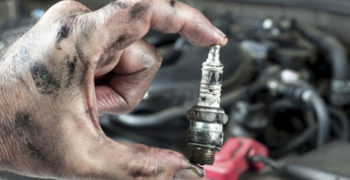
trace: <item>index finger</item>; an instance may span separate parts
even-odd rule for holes
[[[106,48],[112,46],[117,49],[122,49],[143,37],[151,28],[166,33],[180,33],[187,41],[196,46],[226,45],[227,41],[226,36],[209,22],[200,12],[189,6],[174,0],[118,0],[96,11],[86,14],[82,17],[82,21],[87,21],[84,31],[88,28],[93,29],[89,39],[93,41],[98,41],[98,43],[105,43]]]

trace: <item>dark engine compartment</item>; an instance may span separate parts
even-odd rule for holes
[[[350,67],[348,58],[350,38],[346,30],[350,23],[346,7],[350,7],[350,1],[322,1],[318,2],[258,0],[242,1],[208,1],[187,1],[193,6],[200,9],[211,21],[228,35],[230,42],[222,51],[221,59],[225,67],[223,86],[222,106],[229,116],[229,122],[225,128],[225,139],[242,136],[255,139],[269,147],[271,158],[281,161],[300,157],[327,145],[330,149],[335,142],[349,143],[350,88]],[[164,58],[164,63],[141,104],[131,114],[118,116],[112,115],[101,117],[101,125],[108,136],[116,140],[135,142],[157,147],[173,149],[186,154],[186,133],[189,124],[185,114],[196,102],[201,74],[201,64],[206,58],[208,49],[192,47],[178,35],[166,35],[151,31],[145,39],[159,48]],[[54,2],[39,1],[31,3],[16,1],[16,6],[19,10],[18,16],[5,20],[0,27],[0,48],[4,48],[18,37],[18,32],[23,32],[36,22],[35,17],[40,16],[40,11],[32,9],[43,9]],[[94,9],[107,3],[107,1],[95,2],[86,0],[82,2]],[[260,179],[265,175],[261,174],[257,178],[248,174],[245,179]],[[277,175],[268,173],[268,179],[274,178],[279,179]],[[341,164],[350,165],[350,161],[345,158]],[[6,174],[4,179],[13,179],[11,175]],[[330,160],[334,157],[326,155]]]

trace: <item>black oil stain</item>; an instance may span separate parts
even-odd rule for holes
[[[120,50],[125,42],[128,40],[129,36],[124,34],[124,35],[119,36],[117,40],[111,45],[112,50]]]
[[[130,17],[132,20],[139,19],[140,19],[145,15],[149,8],[149,5],[145,3],[136,3],[131,9],[130,13]]]
[[[40,131],[41,130],[36,128],[38,127],[34,127],[34,123],[32,118],[30,114],[29,113],[21,112],[17,112],[12,122],[2,126],[2,131],[5,133],[7,137],[11,137],[11,138],[20,140],[24,143],[26,151],[27,150],[31,155],[36,155],[41,154],[39,149],[35,147],[31,141],[33,141],[33,139],[37,138],[37,135]]]
[[[217,72],[210,72],[209,77],[210,77],[209,80],[209,84],[218,84],[222,83],[222,77],[221,73]]]
[[[68,60],[66,64],[68,72],[68,74],[66,88],[69,88],[72,84],[72,83],[74,76],[77,66],[78,57],[74,57],[73,60]]]
[[[65,153],[58,151],[59,147],[59,141],[57,135],[58,130],[57,123],[53,123],[43,127],[31,114],[24,111],[19,111],[14,115],[14,119],[5,125],[3,125],[3,130],[6,126],[7,138],[14,140],[12,146],[17,148],[21,153],[20,157],[30,159],[30,161],[34,162],[33,166],[42,168],[46,168],[53,171],[54,174],[59,174],[59,169],[62,165],[63,161],[60,153]],[[51,133],[56,134],[51,136]],[[52,129],[56,129],[53,132]]]
[[[70,27],[66,25],[62,25],[59,29],[57,35],[57,43],[58,43],[64,39],[68,37],[70,31]]]
[[[43,154],[43,152],[35,145],[31,143],[33,142],[27,142],[27,144],[26,144],[28,151],[29,149],[30,156],[35,158],[41,161],[47,161],[46,156],[48,155]]]
[[[165,172],[164,168],[160,167],[158,167],[152,170],[148,170],[142,167],[140,168],[136,168],[129,171],[129,175],[134,178],[145,177],[156,177]]]
[[[170,4],[172,8],[173,7],[176,5],[176,0],[170,0]]]
[[[78,44],[75,44],[75,47],[78,57],[81,61],[85,61],[86,59],[85,60],[85,55],[81,48]]]
[[[34,81],[36,87],[39,92],[46,95],[55,94],[61,87],[60,83],[59,82],[51,72],[49,72],[49,71],[45,65],[40,63],[35,63],[31,68],[31,74]]]
[[[115,44],[113,45],[115,45],[114,48],[116,45],[120,45],[126,42],[128,38],[128,36],[126,35],[121,35],[117,40]]]
[[[23,130],[24,129],[29,129],[27,128],[31,129],[32,127],[30,123],[30,117],[29,113],[18,112],[15,116],[15,127],[16,127]]]
[[[82,68],[81,72],[83,72],[80,75],[80,83],[81,85],[85,83],[86,77],[89,67],[89,62],[85,55],[85,54],[81,48],[78,44],[79,43],[75,44],[75,48],[77,53],[79,62],[81,62],[83,67]]]
[[[108,65],[114,60],[115,56],[110,56],[112,57],[108,57],[104,62],[103,61],[101,65],[98,66],[103,67],[104,67]]]
[[[71,15],[68,19],[68,20],[63,21],[60,26],[58,30],[56,38],[57,38],[57,43],[58,43],[64,39],[68,37],[71,31],[71,28],[78,14],[75,14]]]
[[[152,175],[148,172],[144,172],[143,169],[132,169],[134,170],[130,170],[129,173],[130,176],[135,178],[138,177],[149,177]]]

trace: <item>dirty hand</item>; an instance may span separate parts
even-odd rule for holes
[[[225,36],[208,22],[201,13],[182,3],[171,0],[118,0],[96,11],[91,11],[83,5],[74,1],[63,1],[53,6],[33,28],[10,47],[0,61],[0,170],[6,170],[32,176],[53,178],[78,179],[201,179],[200,173],[193,168],[183,155],[172,151],[146,147],[142,145],[114,142],[105,136],[98,123],[98,116],[107,113],[126,113],[132,110],[140,101],[161,64],[161,57],[156,49],[141,39],[151,28],[166,33],[179,33],[192,44],[198,46],[223,45],[227,43]]]

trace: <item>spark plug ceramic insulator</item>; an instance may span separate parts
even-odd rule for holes
[[[190,159],[193,164],[208,165],[214,164],[215,152],[220,150],[220,148],[223,144],[223,125],[227,123],[228,118],[224,111],[220,106],[220,100],[222,83],[223,65],[220,61],[220,46],[212,46],[208,58],[203,64],[202,73],[202,79],[200,85],[200,91],[197,105],[190,110],[187,115],[190,122],[190,127],[188,131],[188,145],[190,148]]]

